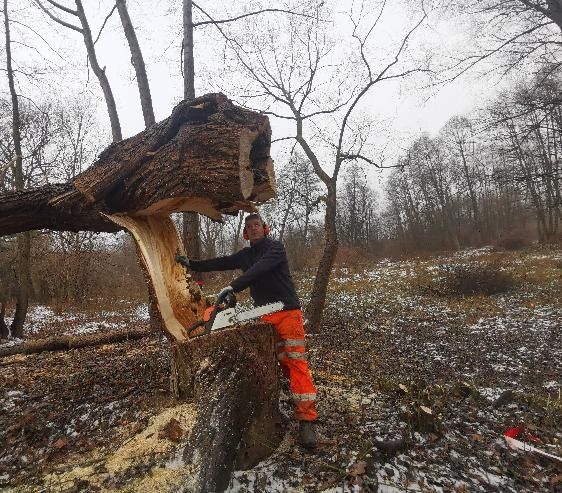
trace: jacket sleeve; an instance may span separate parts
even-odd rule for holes
[[[202,272],[219,271],[239,269],[242,267],[241,262],[242,250],[235,254],[227,256],[206,260],[191,260],[190,258],[189,265],[190,269],[197,272]]]
[[[271,271],[285,260],[286,262],[286,253],[283,245],[279,242],[275,241],[259,260],[240,276],[230,283],[235,292],[238,292],[243,290],[250,286],[255,280]]]

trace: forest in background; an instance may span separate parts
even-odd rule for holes
[[[460,54],[452,67],[441,67],[437,78],[458,77],[495,53],[502,56],[493,63],[493,69],[517,74],[510,87],[469,114],[452,117],[435,136],[421,132],[401,153],[385,157],[383,167],[390,167],[376,185],[370,177],[381,164],[364,156],[369,136],[376,131],[367,119],[348,124],[350,144],[335,157],[337,170],[330,180],[318,172],[317,152],[311,154],[309,142],[325,139],[322,133],[333,131],[330,121],[310,132],[276,162],[278,199],[261,209],[275,236],[286,244],[292,266],[296,271],[316,268],[326,245],[326,217],[335,223],[339,248],[336,262],[354,262],[486,245],[517,249],[533,243],[559,243],[562,212],[560,163],[562,120],[557,52],[558,23],[539,2],[536,9],[515,1],[499,4],[484,2],[480,10],[450,3],[446,7],[412,11],[412,17],[417,23],[417,12],[441,20],[461,13],[479,30],[486,22],[496,40],[483,49],[478,43],[494,41],[484,35],[472,47],[477,54]],[[19,93],[19,143],[22,163],[18,168],[14,137],[13,101],[5,97],[0,101],[0,193],[70,180],[92,163],[101,150],[110,143],[109,128],[100,121],[97,111],[100,101],[80,93],[71,102],[47,95],[34,99]],[[77,233],[38,231],[30,234],[29,259],[29,300],[59,307],[105,297],[144,298],[145,289],[130,238],[83,232]],[[0,239],[0,326],[6,336],[5,315],[11,314],[20,289],[22,238],[9,235]],[[297,40],[303,28],[314,26],[307,40],[309,60],[320,65],[330,53],[309,50],[322,45],[319,36],[327,30],[317,17],[332,12],[312,3],[297,16],[290,10],[269,14],[289,25],[296,35],[280,48],[292,47],[302,56]],[[241,239],[242,217],[227,217],[224,225],[202,218],[199,231],[202,258],[232,253],[243,245]],[[367,48],[370,33],[359,25],[369,13],[353,5],[350,16],[354,28],[350,43],[355,43],[355,57],[347,61],[366,79],[353,90],[368,89],[377,82]],[[259,83],[263,62],[252,65],[244,59],[245,48],[231,41],[247,27],[242,24],[223,36],[228,69],[237,60],[241,73]],[[39,63],[32,68],[19,64],[11,75],[38,83],[42,76]],[[415,69],[402,68],[394,77],[401,78],[427,69],[415,58]],[[406,57],[405,45],[419,24],[406,31],[396,56]],[[58,4],[48,1],[50,19],[62,13]],[[318,115],[297,114],[294,120],[309,121]],[[334,118],[340,109],[336,103],[334,110],[318,111]],[[513,24],[499,37],[500,21]],[[209,17],[208,24],[219,26],[202,8],[198,14]],[[309,92],[318,97],[312,88],[314,73],[308,77]],[[359,95],[351,91],[344,95],[359,103]],[[316,12],[316,23],[306,16],[306,12]],[[274,97],[273,82],[264,93]],[[254,44],[264,39],[257,38],[246,41]],[[272,50],[273,36],[265,48]],[[379,76],[393,65],[389,62]],[[32,2],[27,9],[41,6]],[[5,26],[11,21],[6,13]]]

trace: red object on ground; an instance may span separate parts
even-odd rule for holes
[[[516,426],[505,431],[504,434],[505,437],[513,438],[517,438],[523,434],[525,438],[533,442],[538,443],[542,443],[539,438],[529,433],[524,427],[520,426]]]

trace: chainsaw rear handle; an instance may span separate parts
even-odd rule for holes
[[[205,330],[202,335],[208,334],[211,330],[218,312],[221,311],[220,308],[221,303],[225,302],[225,308],[233,308],[236,306],[237,302],[235,294],[232,292],[227,292],[222,295],[218,297],[215,303],[209,320],[206,323],[203,319],[196,322],[191,326],[187,330],[189,336],[191,336],[191,333],[201,326],[205,327]]]

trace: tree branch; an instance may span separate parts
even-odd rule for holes
[[[50,4],[59,9],[65,12],[75,16],[79,16],[78,15],[77,11],[75,11],[58,3],[53,0],[47,0]]]
[[[274,13],[276,12],[283,13],[316,19],[316,17],[308,14],[295,12],[290,10],[282,9],[269,8],[256,11],[240,15],[229,19],[213,20],[210,17],[200,6],[193,2],[193,6],[198,9],[211,19],[207,21],[194,22],[192,27],[197,27],[211,24],[215,25],[219,24],[223,24],[232,22],[248,17],[265,13]]]
[[[336,155],[336,159],[333,176],[334,178],[338,175],[341,164],[341,155],[343,139],[348,120],[353,110],[360,100],[369,90],[373,85],[382,80],[403,76],[409,73],[418,71],[416,68],[398,75],[385,77],[386,72],[397,63],[401,54],[405,47],[408,40],[412,34],[422,23],[427,18],[427,13],[424,12],[424,14],[417,24],[413,26],[403,39],[399,48],[395,55],[394,60],[387,65],[379,74],[375,79],[371,79],[356,97],[348,109],[345,115],[341,126]]]
[[[82,29],[76,26],[66,22],[60,19],[53,14],[42,4],[40,0],[34,0],[35,3],[53,20],[63,26],[76,31],[82,34]],[[52,3],[51,0],[46,0],[48,1]]]
[[[451,82],[455,80],[478,63],[484,60],[497,53],[511,43],[524,36],[553,23],[552,21],[539,24],[517,34],[506,40],[501,44],[484,55],[480,55],[466,67],[452,77],[443,82]],[[457,67],[462,63],[473,57],[468,57],[467,59],[463,60],[456,64]]]
[[[96,38],[94,42],[94,46],[96,44],[99,39],[104,28],[106,24],[114,12],[117,6],[117,3],[115,3],[113,7],[109,13],[106,17],[102,25]]]
[[[385,166],[370,159],[360,154],[356,153],[342,153],[340,156],[341,160],[362,160],[380,169],[387,169],[399,167],[404,167],[401,164]]]

